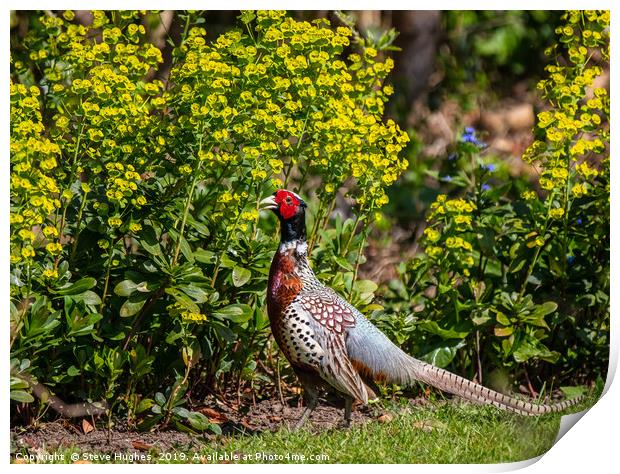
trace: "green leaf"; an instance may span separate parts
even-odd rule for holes
[[[116,285],[113,290],[116,295],[123,297],[129,297],[137,288],[138,284],[130,280],[123,280]]]
[[[206,416],[201,413],[197,412],[190,412],[187,418],[188,421],[193,428],[200,431],[204,431],[210,428],[211,424],[209,420]]]
[[[354,271],[354,269],[352,265],[349,261],[344,258],[340,256],[334,256],[333,259],[340,267],[348,271]]]
[[[478,240],[480,248],[483,254],[488,256],[495,255],[494,249],[495,239],[495,233],[491,228],[485,227],[480,229],[477,235]]]
[[[224,268],[233,268],[236,266],[236,262],[230,258],[227,254],[222,254],[220,258],[220,266]]]
[[[178,288],[184,293],[191,298],[197,303],[203,303],[209,300],[209,296],[207,292],[201,288],[193,285],[179,285]]]
[[[515,242],[511,247],[509,251],[509,255],[513,260],[516,259],[517,256],[522,246],[522,243],[520,242]]]
[[[509,318],[502,312],[497,310],[493,310],[496,314],[496,318],[497,322],[505,326],[510,326],[511,322]]]
[[[195,230],[199,233],[204,237],[208,237],[210,234],[209,228],[204,224],[195,220],[190,214],[188,214],[186,223],[190,227]]]
[[[198,313],[202,312],[197,305],[187,294],[179,289],[171,287],[165,289],[165,293],[172,295],[175,299],[178,304],[191,312]]]
[[[564,394],[567,399],[573,399],[583,395],[587,392],[587,390],[585,386],[566,386],[564,387],[560,387],[560,389]]]
[[[251,271],[245,268],[238,266],[234,266],[232,273],[232,279],[234,287],[240,287],[247,283],[251,277]]]
[[[483,325],[491,320],[491,316],[489,314],[489,309],[485,308],[484,310],[474,309],[471,314],[471,319],[473,323],[477,326]]]
[[[537,340],[530,337],[523,340],[513,352],[513,357],[515,361],[521,363],[533,358],[539,358],[552,363],[555,363],[558,359],[560,355],[559,352],[551,351],[544,345]]]
[[[53,293],[60,295],[75,295],[80,294],[92,288],[96,285],[96,280],[91,277],[86,277],[81,279],[69,286],[61,289],[52,290]]]
[[[169,233],[172,238],[174,242],[178,244],[182,254],[190,263],[194,263],[194,258],[193,253],[191,247],[183,235],[176,231],[170,228]]]
[[[355,282],[354,286],[355,290],[361,294],[370,293],[374,293],[377,289],[378,288],[377,284],[370,280],[359,280]]]
[[[245,304],[231,304],[231,305],[224,307],[213,313],[214,315],[231,321],[235,323],[242,323],[246,322],[251,318],[253,313],[253,309],[249,306]]]
[[[25,320],[27,329],[26,334],[26,338],[32,338],[42,333],[50,333],[52,329],[60,324],[59,318],[60,314],[60,310],[49,314],[48,312],[48,308],[39,306],[35,309],[35,306],[33,305],[30,318]]]
[[[145,419],[138,424],[137,427],[139,431],[148,431],[156,425],[163,417],[163,415],[159,414],[155,415],[157,416],[152,416]]]
[[[21,403],[30,403],[34,401],[34,398],[27,392],[23,390],[11,390],[10,393],[10,399]]]
[[[440,336],[444,339],[462,339],[470,334],[470,330],[460,330],[455,327],[453,328],[442,328],[434,321],[425,321],[419,325],[419,328],[427,332]]]
[[[213,324],[213,327],[217,334],[219,338],[227,342],[232,343],[237,340],[237,335],[229,328],[221,323],[219,324]]]
[[[166,401],[166,399],[164,395],[160,392],[157,392],[155,395],[155,402],[160,406],[161,406],[165,405]]]
[[[526,262],[526,259],[523,259],[519,260],[513,260],[510,265],[509,268],[509,273],[514,273],[520,271],[524,266]]]
[[[73,365],[67,369],[67,375],[74,377],[80,374],[80,370],[76,367]]]
[[[557,303],[550,301],[546,302],[536,306],[535,310],[533,311],[532,315],[538,316],[542,316],[543,317],[556,311],[558,307]]]
[[[25,389],[29,388],[29,383],[24,380],[18,377],[12,376],[10,378],[10,389],[13,390],[21,389]]]
[[[420,358],[433,365],[442,368],[448,366],[457,354],[458,349],[462,348],[465,344],[465,340],[455,341],[447,342],[443,341],[427,352],[421,355]]]
[[[172,413],[179,417],[186,419],[190,414],[189,410],[183,407],[175,407],[172,409]]]
[[[506,327],[500,327],[498,326],[494,328],[494,334],[499,337],[506,337],[511,335],[514,331],[514,327],[510,326]]]
[[[122,317],[129,317],[134,315],[140,311],[148,298],[149,294],[138,294],[138,295],[131,297],[123,303],[118,314]]]
[[[210,264],[215,262],[215,254],[211,251],[203,249],[197,249],[194,253],[193,255],[196,261],[203,263],[205,263]]]
[[[149,398],[145,398],[141,400],[140,401],[136,408],[136,414],[139,414],[154,406],[155,401]]]
[[[90,290],[85,291],[85,292],[78,295],[73,295],[73,299],[77,301],[82,301],[88,305],[95,306],[101,304],[101,298],[94,292]]]
[[[155,230],[150,226],[144,226],[140,234],[138,241],[142,248],[148,252],[149,254],[161,257],[163,254],[157,238]]]
[[[95,324],[102,319],[102,315],[98,313],[91,313],[83,317],[79,317],[75,318],[75,316],[79,314],[77,311],[74,311],[71,318],[67,318],[67,321],[70,327],[70,329],[66,336],[72,336],[74,337],[86,335],[93,331]]]

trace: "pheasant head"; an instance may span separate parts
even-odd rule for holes
[[[281,243],[286,243],[296,241],[306,241],[305,210],[307,206],[300,196],[293,192],[282,189],[277,191],[272,195],[262,200],[259,206],[261,210],[270,210],[274,212],[280,221],[281,225]]]

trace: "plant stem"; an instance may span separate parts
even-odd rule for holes
[[[476,351],[478,370],[478,378],[477,382],[480,384],[484,383],[483,382],[482,373],[482,367],[480,353],[480,331],[476,329]]]
[[[363,227],[362,232],[362,240],[358,249],[354,270],[349,296],[349,300],[352,297],[354,284],[356,280],[360,264],[361,256],[362,256],[367,237],[367,233],[366,233],[368,226],[368,221],[365,221],[364,229]]]
[[[166,415],[161,427],[166,427],[168,424],[172,415],[172,410],[175,399],[177,394],[181,388],[187,381],[192,366],[190,358],[188,359],[183,380],[180,383],[176,384],[169,397],[166,409]]]
[[[324,204],[321,199],[319,206],[315,215],[315,220],[313,224],[312,229],[310,233],[308,255],[310,255],[316,240],[316,236],[318,232],[320,220],[322,219],[322,216]]]
[[[301,132],[297,143],[295,149],[295,154],[298,160],[299,158],[299,152],[303,139],[309,114],[311,108],[309,104],[306,114]],[[287,187],[289,176],[292,170],[293,166],[293,157],[291,157],[291,160],[287,169],[285,173],[285,178],[283,186],[285,188]]]
[[[532,273],[534,269],[541,251],[547,244],[546,241],[542,246],[538,246],[533,259],[529,266],[519,294],[519,301],[521,300],[525,292],[527,285],[528,280]],[[547,215],[542,233],[543,237],[545,235],[548,227],[549,219],[549,211],[551,207],[553,200],[554,192],[548,198]]]
[[[194,174],[188,195],[185,205],[178,239],[176,245],[171,266],[174,267],[177,263],[184,231],[186,223],[190,205],[193,197],[193,193],[195,189],[198,179],[200,171],[202,165],[202,161],[198,160],[198,165]],[[202,148],[202,139],[204,132],[204,128],[200,138],[199,147],[199,155]]]
[[[343,256],[346,258],[347,254],[349,253],[349,249],[353,239],[355,236],[357,227],[360,221],[365,221],[367,216],[366,216],[362,210],[360,210],[360,214],[356,215],[356,219],[346,244],[345,247],[345,252]]]
[[[72,264],[76,254],[79,238],[80,229],[83,213],[87,200],[88,192],[84,192],[81,204],[79,209],[77,218],[76,223],[75,235],[70,256],[69,259],[70,265]]]
[[[308,253],[310,255],[318,237],[318,233],[320,229],[325,230],[329,221],[329,217],[332,213],[335,207],[336,203],[336,196],[334,196],[329,206],[328,207],[327,211],[324,215],[320,215],[317,210],[317,214],[311,235],[311,238],[309,246]],[[322,201],[320,206],[322,207]]]
[[[108,288],[111,269],[111,265],[113,254],[113,243],[110,239],[109,246],[109,256],[107,264],[106,274],[105,278],[104,287],[102,295],[100,309],[100,313],[103,314],[103,310],[105,305],[105,301],[107,296],[107,292]]]
[[[321,226],[320,227],[324,230],[325,230],[329,221],[329,217],[333,211],[335,207],[336,203],[336,196],[334,196],[328,208],[328,212],[326,213]]]
[[[571,188],[570,169],[571,168],[570,163],[571,160],[569,150],[569,142],[565,145],[567,180],[566,178],[565,194],[563,228],[563,246],[562,244],[564,258],[563,260],[562,285],[562,297],[564,297],[567,275],[566,267],[568,248],[568,220],[571,206],[570,197]]]
[[[82,119],[80,123],[80,129],[77,136],[76,145],[73,156],[71,164],[72,171],[72,175],[74,174],[73,169],[77,160],[78,152],[80,147],[82,134],[84,129],[84,120]],[[70,200],[67,200],[63,209],[62,217],[60,226],[58,230],[59,232],[59,241],[64,233],[64,229],[66,221],[66,216]],[[55,270],[57,270],[60,259],[60,255],[55,258],[54,265]],[[82,102],[80,97],[80,106]]]
[[[168,285],[168,281],[165,281],[149,298],[133,321],[131,327],[131,329],[127,335],[123,344],[123,351],[127,350],[127,348],[131,339],[139,327],[142,319],[144,315],[148,312],[158,299],[162,297],[165,291],[166,286]]]
[[[218,255],[211,283],[211,286],[214,287],[219,271],[221,262],[221,258],[223,254],[226,250],[229,242],[234,232],[241,215],[239,211],[233,223],[232,231],[227,233],[222,250]],[[249,199],[249,195],[240,206],[240,209],[243,209],[247,203]],[[252,187],[253,183],[251,182],[249,187]]]

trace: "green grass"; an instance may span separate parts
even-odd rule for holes
[[[244,435],[221,437],[209,442],[199,451],[180,450],[172,453],[151,452],[149,462],[197,462],[216,463],[235,454],[239,458],[231,462],[252,463],[301,463],[500,463],[526,460],[544,454],[551,447],[557,435],[562,414],[552,414],[536,417],[527,417],[497,410],[493,407],[451,403],[439,403],[417,408],[391,404],[393,419],[385,423],[374,421],[347,429],[338,428],[318,433],[305,429],[293,432],[283,428],[276,433],[267,432],[255,435]],[[69,462],[71,453],[81,453],[77,447],[55,451],[64,455],[65,462]],[[574,412],[584,409],[586,402],[570,411]]]
[[[264,453],[281,455],[277,462],[297,462],[293,459],[287,459],[287,455],[305,455],[305,462],[320,462],[311,460],[310,456],[327,455],[328,459],[322,462],[337,463],[491,463],[520,461],[543,454],[551,447],[559,429],[561,415],[547,415],[543,417],[525,417],[499,411],[490,407],[481,407],[448,403],[431,410],[427,407],[416,409],[410,413],[395,415],[392,421],[385,423],[373,422],[347,430],[337,429],[317,434],[304,430],[296,432],[283,431],[253,436],[231,438],[218,450],[245,454]]]

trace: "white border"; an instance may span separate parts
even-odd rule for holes
[[[616,371],[618,360],[619,335],[616,298],[612,295],[611,303],[612,323],[610,362],[607,391],[598,403],[546,454],[536,460],[499,465],[388,465],[389,472],[456,472],[462,473],[503,472],[529,467],[528,472],[538,473],[561,472],[609,472],[612,466],[618,466],[620,394],[617,383],[610,386]],[[8,0],[6,14],[11,9],[43,9],[78,8],[123,9],[127,8],[148,9],[220,9],[223,5],[228,9],[273,8],[284,8],[295,10],[341,9],[346,10],[381,9],[428,9],[429,3],[383,1],[379,3],[362,0],[333,2],[318,0],[312,2],[290,1],[278,1],[260,2],[255,0],[218,2],[200,1],[155,2],[149,1],[126,1],[110,0],[106,2],[88,0],[59,2],[27,0],[18,1]],[[597,8],[612,10],[612,51],[618,51],[618,32],[615,10],[611,1],[579,1],[545,2],[528,0],[499,2],[486,0],[473,2],[435,1],[431,6],[438,9],[537,9],[574,9]],[[9,243],[8,208],[9,186],[9,126],[3,126],[1,134],[3,156],[0,181],[0,195],[4,196],[0,209],[0,215],[5,225],[0,225],[0,240]],[[9,248],[6,244],[0,247],[0,261],[6,270],[0,274],[1,288],[7,299],[3,298],[5,329],[8,323],[9,265]],[[614,239],[617,235],[617,220],[612,212],[611,240],[612,244],[611,282],[614,289],[618,281],[617,275],[620,262]],[[8,83],[9,71],[9,36],[8,19],[5,15],[2,31],[5,46],[1,51],[2,76]],[[9,440],[8,391],[6,385],[0,400],[4,409],[5,428],[0,435],[6,450],[5,459],[9,461]],[[6,331],[1,343],[5,356],[0,375],[3,385],[8,379],[8,339]],[[293,469],[305,472],[314,472],[318,469],[332,471],[340,469],[340,465],[313,466],[299,465]],[[233,472],[239,472],[247,468],[238,464],[195,468],[209,471],[223,469]],[[618,185],[617,173],[612,172],[611,203],[617,203]],[[5,81],[5,92],[0,100],[4,117],[9,118],[9,104]],[[266,468],[273,472],[290,472],[291,466],[270,465]],[[169,469],[164,465],[151,465],[145,466],[132,465],[131,469]],[[616,76],[612,74],[611,97],[615,100]],[[612,118],[617,117],[619,112],[616,102],[612,102]],[[90,465],[89,469],[100,470],[109,469],[107,465]],[[612,150],[619,143],[612,133]],[[24,470],[38,469],[34,465],[24,466]],[[64,469],[64,466],[46,466],[52,469]],[[248,469],[263,469],[251,464]],[[612,170],[617,168],[612,158]],[[10,469],[16,469],[16,465],[11,465]]]

